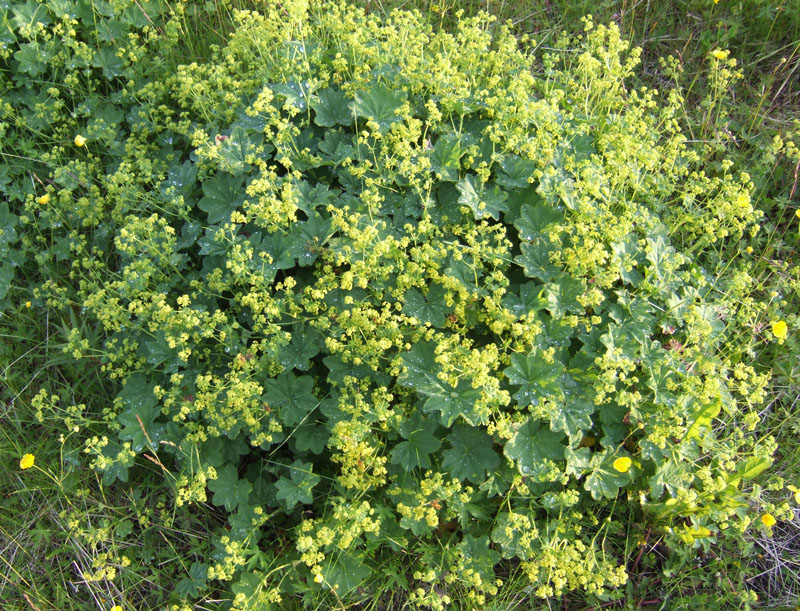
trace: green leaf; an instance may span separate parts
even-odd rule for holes
[[[595,136],[591,133],[580,133],[572,136],[570,142],[572,149],[572,153],[576,161],[582,161],[587,159],[598,152],[595,146]]]
[[[504,304],[518,317],[530,315],[543,309],[545,304],[544,297],[544,290],[542,286],[533,282],[525,282],[519,286],[519,294],[512,292],[507,293],[504,299]]]
[[[448,390],[444,389],[438,394],[429,397],[423,405],[423,410],[427,413],[434,411],[440,411],[440,423],[444,426],[449,428],[460,417],[473,426],[484,423],[485,418],[475,412],[475,407],[481,397],[480,390],[472,388],[470,382],[466,380],[460,380],[457,388]]]
[[[18,223],[18,217],[10,212],[8,202],[4,201],[0,203],[0,256],[4,256],[8,253],[11,246],[17,242],[18,238],[16,227]]]
[[[16,272],[16,266],[7,264],[6,262],[0,262],[0,300],[5,298],[11,288]]]
[[[576,187],[574,179],[569,178],[564,179],[562,175],[561,179],[557,183],[555,189],[555,193],[566,206],[569,209],[574,211],[578,209],[580,190]]]
[[[99,41],[106,43],[116,43],[116,41],[126,38],[128,33],[128,29],[125,24],[118,21],[103,20],[99,20],[95,22]],[[68,5],[74,13],[76,3],[72,0],[66,0],[61,4]],[[66,11],[53,11],[57,14],[66,14]]]
[[[720,398],[715,398],[695,412],[694,419],[687,431],[686,435],[686,439],[699,438],[701,433],[710,430],[713,419],[718,416],[722,408],[722,402]]]
[[[318,484],[321,478],[312,472],[313,468],[312,463],[305,463],[296,459],[293,464],[289,467],[290,475],[290,479],[282,476],[276,483],[277,492],[275,497],[283,503],[286,510],[291,511],[294,506],[299,503],[306,504],[311,504],[313,500],[312,491],[314,487]]]
[[[602,408],[597,411],[598,417],[600,421],[603,435],[600,441],[601,445],[605,447],[610,447],[617,446],[624,439],[628,432],[629,426],[624,423],[625,417],[628,412],[627,407],[614,403],[605,403]]]
[[[317,92],[318,99],[311,105],[315,113],[314,122],[321,127],[331,127],[335,125],[351,125],[353,122],[353,112],[350,107],[348,99],[344,93],[331,88],[327,88]]]
[[[649,478],[650,489],[654,499],[660,498],[666,488],[669,495],[673,497],[681,490],[688,489],[695,477],[695,474],[685,462],[679,462],[674,456],[670,456],[657,464],[655,474]]]
[[[562,376],[564,395],[564,400],[556,401],[550,412],[550,428],[554,431],[562,431],[567,434],[571,442],[583,437],[583,432],[592,428],[591,416],[594,412],[596,407],[593,401],[574,380],[570,375]]]
[[[583,476],[590,467],[592,455],[589,447],[581,447],[575,450],[568,446],[565,449],[566,466],[565,473],[572,475],[577,479]]]
[[[217,468],[221,467],[226,462],[238,464],[240,457],[246,455],[250,450],[248,444],[244,442],[241,435],[233,439],[226,437],[210,437],[200,445],[199,454],[202,460],[203,465],[208,465]]]
[[[169,347],[164,332],[160,330],[155,337],[150,337],[141,343],[142,351],[147,361],[151,366],[155,367],[161,364],[168,359],[175,356],[175,350]]]
[[[258,514],[254,510],[254,506],[249,503],[241,503],[235,513],[227,515],[229,528],[228,532],[231,538],[235,540],[245,540],[252,537],[256,537],[261,536],[253,522],[258,520]]]
[[[319,256],[332,233],[332,224],[331,220],[324,217],[315,211],[306,222],[298,224],[293,231],[298,241],[299,250],[297,254],[298,264],[303,267],[307,267],[313,264]]]
[[[286,103],[302,111],[305,111],[309,103],[311,97],[311,92],[307,85],[300,82],[286,82],[288,83],[276,84],[271,87],[276,95],[284,97]],[[316,100],[311,99],[312,103]]]
[[[123,452],[122,446],[115,441],[111,440],[102,450],[102,454],[105,458],[109,459],[102,470],[103,476],[103,484],[108,486],[118,480],[124,483],[128,482],[129,469],[134,465],[134,458],[127,452]]]
[[[543,317],[543,333],[541,334],[540,345],[549,346],[559,348],[568,348],[570,345],[575,333],[575,329],[562,318],[556,318],[545,316]]]
[[[254,257],[263,252],[269,255],[272,261],[268,267],[278,270],[290,269],[296,265],[296,258],[302,251],[304,244],[303,240],[299,236],[276,233],[261,237],[258,233],[252,235],[250,241],[254,248]],[[260,237],[260,241],[255,240],[256,236]]]
[[[20,44],[19,50],[14,53],[14,58],[19,64],[17,69],[20,73],[24,73],[33,78],[39,77],[46,71],[47,63],[51,57],[45,52],[45,46],[34,42]]]
[[[657,235],[655,239],[651,238],[647,238],[646,258],[651,264],[646,270],[646,276],[653,286],[659,290],[665,292],[673,288],[676,283],[674,276],[674,269],[676,260],[678,256],[662,235]]]
[[[241,126],[237,126],[231,131],[231,135],[221,141],[219,145],[220,163],[220,169],[234,176],[239,176],[250,167],[247,161],[248,156],[254,155],[256,148],[248,135],[247,131]]]
[[[327,554],[322,566],[322,573],[325,586],[336,589],[337,595],[342,595],[357,588],[368,579],[373,572],[367,564],[360,558],[345,552]]]
[[[444,392],[443,383],[437,378],[436,374],[439,370],[439,366],[435,360],[435,349],[433,343],[423,341],[417,343],[407,352],[402,355],[404,369],[398,379],[401,384],[425,395],[439,395]]]
[[[457,424],[447,438],[452,448],[444,450],[442,467],[448,470],[452,475],[460,480],[466,480],[479,485],[484,479],[487,471],[492,472],[500,465],[500,459],[498,455],[492,448],[493,443],[491,437],[483,430],[479,428]]]
[[[241,600],[241,605],[237,605],[247,609],[251,609],[257,606],[261,609],[261,605],[254,605],[254,602],[259,594],[263,589],[264,583],[264,573],[263,569],[268,568],[269,564],[266,553],[258,546],[256,545],[251,548],[244,551],[251,557],[248,559],[247,568],[252,568],[254,562],[258,565],[260,561],[266,563],[258,567],[263,570],[237,571],[237,581],[231,583],[230,589],[236,599]],[[271,611],[274,607],[268,603],[263,607]]]
[[[316,183],[313,187],[306,180],[301,180],[297,185],[297,189],[302,196],[297,204],[299,208],[309,216],[313,215],[316,208],[325,206],[337,202],[340,191],[337,189],[332,189],[323,183]]]
[[[458,201],[460,194],[454,183],[442,181],[438,183],[437,188],[433,193],[434,197],[425,200],[425,210],[431,215],[431,219],[437,223],[442,224],[454,222],[463,222],[467,217]]]
[[[371,379],[376,385],[384,385],[388,384],[390,378],[387,374],[381,371],[374,371],[369,366],[362,364],[357,365],[343,361],[338,355],[331,355],[323,358],[323,362],[328,370],[327,379],[329,383],[336,385],[343,385],[345,377],[352,377],[356,379],[362,379],[366,378]]]
[[[586,293],[586,288],[581,280],[572,278],[568,276],[560,276],[552,281],[547,283],[545,290],[546,308],[554,318],[559,318],[569,312],[576,313],[580,313],[584,311],[584,307],[576,299]]]
[[[496,220],[500,219],[500,213],[509,210],[506,204],[507,194],[495,184],[490,188],[477,176],[469,174],[455,185],[460,193],[458,203],[469,207],[475,219],[479,220],[488,216]]]
[[[437,139],[430,157],[431,163],[431,171],[435,173],[440,181],[455,182],[459,181],[460,159],[466,153],[461,147],[461,139],[458,134],[450,133],[441,136]]]
[[[536,163],[530,160],[524,159],[516,155],[510,154],[505,157],[500,163],[501,171],[497,178],[497,182],[506,189],[523,189],[529,186],[529,180],[533,175],[536,168]]]
[[[124,64],[124,60],[117,55],[117,48],[109,46],[103,46],[98,49],[96,49],[92,58],[92,65],[97,68],[101,68],[104,76],[109,80],[120,76],[123,72]]]
[[[381,132],[387,132],[393,123],[400,121],[401,117],[397,114],[401,106],[405,103],[407,95],[405,91],[393,91],[381,84],[377,84],[368,92],[357,91],[351,105],[353,112],[360,118],[370,118],[379,124]]]
[[[482,423],[483,417],[476,413],[475,408],[481,397],[480,390],[472,388],[470,381],[462,379],[455,388],[438,379],[436,373],[440,370],[435,360],[435,352],[432,342],[417,342],[411,350],[402,356],[405,368],[397,380],[403,385],[413,389],[419,394],[428,396],[423,406],[424,412],[439,411],[441,424],[449,428],[460,415],[470,424],[475,425]]]
[[[410,289],[404,294],[405,303],[402,310],[404,314],[414,317],[423,322],[428,322],[434,327],[439,328],[444,327],[446,320],[446,316],[452,309],[445,304],[445,291],[443,287],[437,284],[430,287],[426,296],[424,296],[416,289]]]
[[[606,450],[602,453],[592,456],[593,469],[586,478],[584,487],[591,495],[594,500],[598,501],[604,499],[614,499],[619,493],[619,489],[632,481],[632,470],[622,473],[613,468],[613,461],[620,457],[620,454]]]
[[[347,159],[355,157],[356,150],[353,145],[354,141],[353,136],[340,129],[337,130],[327,129],[323,140],[319,142],[318,147],[329,164],[337,166]]]
[[[458,508],[458,520],[462,527],[466,527],[474,522],[474,520],[490,522],[494,513],[494,505],[484,498],[484,492],[480,492],[477,499],[474,495],[471,500],[465,503]],[[481,484],[482,487],[488,480],[484,480]]]
[[[176,194],[188,195],[196,185],[197,172],[198,172],[197,166],[187,159],[182,165],[175,165],[170,167],[167,179],[163,181],[160,186],[163,193],[172,188]],[[188,220],[185,225],[190,223]]]
[[[539,237],[530,242],[523,242],[520,246],[521,254],[514,258],[515,263],[523,267],[525,276],[538,279],[548,283],[551,280],[558,274],[558,269],[551,263],[550,256],[550,252],[554,249],[548,238]]]
[[[130,441],[132,450],[139,454],[146,446],[153,451],[157,450],[159,442],[163,439],[166,430],[163,424],[156,424],[155,420],[160,414],[160,410],[156,408],[158,401],[153,392],[155,384],[147,382],[144,374],[136,373],[129,377],[122,391],[117,397],[122,399],[125,410],[117,416],[122,428],[118,436],[121,441]]]
[[[416,410],[411,417],[400,426],[400,433],[406,441],[399,442],[393,449],[391,455],[391,462],[400,465],[408,472],[418,467],[427,469],[431,466],[430,455],[438,450],[442,443],[434,434],[438,424],[432,420],[423,418]]]
[[[635,237],[631,237],[629,240],[612,244],[613,260],[618,270],[623,281],[632,286],[637,288],[643,279],[643,274],[636,268],[640,264],[639,257],[640,252]]]
[[[16,30],[18,30],[38,24],[45,26],[49,25],[51,21],[45,4],[34,0],[27,0],[23,5],[21,2],[3,3],[3,8],[7,8],[12,7],[13,16],[12,20]]]
[[[114,530],[115,536],[121,539],[125,539],[133,532],[134,526],[133,521],[129,519],[122,519],[117,525]]]
[[[198,596],[200,591],[204,589],[206,585],[209,565],[205,563],[193,562],[190,567],[188,572],[188,576],[180,580],[175,587],[175,592],[180,596],[184,598],[191,596]]]
[[[217,240],[218,235],[221,237],[225,235],[221,228],[216,226],[205,229],[204,236],[199,238],[197,242],[200,248],[198,253],[202,256],[215,256],[227,254],[227,247],[223,240]]]
[[[542,461],[546,459],[553,460],[560,460],[564,458],[564,434],[550,431],[549,429],[542,427],[540,423],[529,417],[504,446],[504,454],[516,463],[519,470],[523,475],[532,475],[540,472],[542,467]]]
[[[291,342],[287,345],[283,346],[278,356],[278,360],[287,370],[296,369],[303,371],[307,371],[311,366],[310,360],[319,354],[324,341],[322,335],[312,327],[308,326],[297,326],[293,332]]]
[[[744,461],[738,462],[736,466],[736,472],[738,476],[745,480],[753,479],[769,468],[773,462],[772,458],[760,456],[754,456]]]
[[[560,379],[564,371],[564,365],[555,359],[551,364],[545,359],[540,349],[536,348],[527,355],[515,354],[511,356],[511,364],[503,372],[511,384],[521,387],[514,395],[519,407],[524,408],[530,405],[537,405],[541,399],[554,399],[559,401],[563,399],[563,389]]]
[[[138,0],[132,5],[128,5],[122,12],[120,16],[120,20],[127,25],[137,29],[141,29],[148,25],[152,25],[163,12],[163,5],[157,0]],[[95,0],[92,4],[93,8],[97,6],[98,2]],[[120,9],[112,7],[112,11]]]
[[[199,200],[198,207],[208,214],[208,223],[213,224],[228,220],[231,213],[238,208],[243,199],[243,179],[225,174],[220,174],[214,178],[205,181],[202,186],[204,197]]]
[[[645,381],[647,386],[653,393],[653,403],[663,406],[672,407],[676,406],[676,399],[673,393],[670,389],[671,384],[674,380],[674,371],[670,364],[665,361],[664,351],[659,342],[652,341],[648,347],[649,351],[645,351],[645,345],[642,346],[642,365],[649,374]]]
[[[708,349],[716,345],[723,339],[726,326],[725,320],[721,319],[717,307],[709,304],[702,304],[695,307],[693,311],[701,321],[705,324],[709,331],[704,338],[704,343]]]
[[[449,264],[445,271],[447,275],[459,281],[463,287],[470,291],[479,291],[479,281],[482,276],[481,263],[473,258],[464,257],[461,259],[457,259],[451,256],[449,260]],[[469,321],[469,312],[476,313],[475,308],[468,307],[467,312]],[[467,322],[471,326],[478,321],[476,319],[471,323]]]
[[[294,432],[292,438],[295,442],[295,446],[299,452],[305,452],[310,451],[315,454],[322,454],[329,437],[329,432],[327,427],[322,425],[309,424],[305,424],[298,427]]]
[[[291,372],[283,372],[276,378],[267,380],[264,385],[265,391],[263,398],[271,409],[279,409],[279,419],[288,426],[293,426],[303,421],[319,403],[312,391],[314,384],[313,378],[309,376],[296,376]]]
[[[217,478],[208,481],[207,486],[213,493],[212,502],[218,506],[224,506],[227,511],[231,513],[241,504],[247,504],[252,486],[248,480],[239,480],[237,468],[232,463],[227,463],[222,467],[216,469],[217,474]]]
[[[490,541],[488,536],[474,537],[469,534],[465,534],[463,540],[456,547],[461,556],[464,569],[471,569],[480,576],[483,583],[493,583],[496,578],[494,567],[500,560],[500,554],[489,547]]]
[[[499,545],[502,552],[502,557],[507,559],[516,557],[522,560],[527,560],[532,556],[531,543],[533,529],[528,517],[523,514],[512,514],[508,512],[502,512],[497,517],[495,525],[491,535],[492,541]]]
[[[536,205],[527,204],[522,206],[520,210],[520,215],[513,223],[518,232],[520,239],[525,242],[532,242],[540,238],[547,238],[547,234],[557,229],[560,224],[564,222],[564,216],[563,212],[542,202]]]
[[[617,294],[617,303],[608,304],[608,315],[616,322],[626,339],[627,346],[626,350],[636,351],[640,348],[636,344],[641,344],[643,348],[652,346],[649,339],[653,332],[656,322],[656,317],[652,314],[653,309],[646,300],[631,296],[626,290],[619,290]],[[635,343],[630,341],[635,339]]]

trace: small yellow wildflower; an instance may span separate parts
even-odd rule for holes
[[[324,579],[321,573],[317,573],[314,578],[314,582],[319,584],[323,582],[325,580]]]
[[[86,138],[79,134],[75,136],[74,143],[77,147],[82,147],[84,146],[86,142]]]
[[[777,339],[782,340],[787,337],[788,329],[787,323],[783,320],[779,320],[772,323],[772,331],[774,335]]]
[[[800,209],[797,209],[795,213],[795,214],[799,219],[800,217]]]
[[[790,491],[794,493],[794,500],[799,506],[800,504],[800,488],[797,487],[792,485],[787,486],[787,487]]]
[[[729,50],[725,50],[715,49],[715,50],[711,52],[711,54],[715,59],[719,60],[723,60],[727,58],[729,54]]]
[[[32,307],[31,306],[31,301],[26,301],[25,303],[25,307],[28,308]]]
[[[771,513],[766,513],[761,516],[761,522],[767,527],[773,527],[776,523],[776,519]]]
[[[630,468],[632,464],[632,460],[628,457],[620,457],[615,460],[613,464],[614,469],[619,472],[623,473],[627,472]]]
[[[36,202],[41,205],[45,205],[50,202],[50,197],[49,193],[46,193],[36,199]]]
[[[752,254],[753,252],[753,248],[751,246],[747,246],[746,249],[747,254]]]
[[[118,605],[114,605],[109,611],[123,611],[123,610],[122,606]]]
[[[34,465],[35,460],[35,456],[27,452],[21,459],[19,465],[20,469],[24,470],[30,468]]]

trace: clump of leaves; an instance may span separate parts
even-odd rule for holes
[[[609,539],[618,532],[617,512],[634,513],[678,548],[708,547],[747,528],[758,499],[746,483],[770,466],[774,442],[751,435],[766,380],[745,363],[761,310],[748,299],[749,277],[712,274],[716,244],[758,231],[749,177],[705,170],[677,126],[680,94],[626,88],[638,60],[613,27],[594,27],[539,59],[502,27],[490,37],[485,15],[463,20],[453,34],[433,32],[417,13],[395,12],[385,23],[345,5],[296,1],[238,14],[236,31],[207,64],[191,63],[156,79],[116,56],[99,67],[115,93],[92,112],[57,118],[44,199],[15,180],[6,236],[48,269],[69,269],[68,274],[38,282],[36,298],[64,318],[76,307],[99,328],[97,337],[70,332],[65,350],[75,359],[100,358],[104,375],[120,382],[122,390],[100,416],[106,429],[85,444],[105,485],[127,482],[145,464],[159,466],[146,476],[173,493],[176,516],[189,516],[197,504],[215,505],[225,520],[173,593],[173,601],[225,596],[233,608],[278,607],[294,596],[348,601],[391,577],[415,605],[442,608],[454,594],[478,608],[501,587],[503,565],[519,564],[525,590],[543,598],[578,589],[596,600],[609,600],[626,579],[624,551]],[[391,560],[400,552],[408,561],[401,570]]]

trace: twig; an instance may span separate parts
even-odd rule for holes
[[[797,188],[798,182],[798,172],[800,172],[800,160],[798,160],[794,170],[794,179],[791,191],[790,190],[789,200],[793,199],[795,193]]]

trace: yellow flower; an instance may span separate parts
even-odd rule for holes
[[[31,301],[26,301],[25,303],[25,307],[28,308],[32,307],[31,306]]]
[[[34,465],[35,458],[34,454],[26,453],[21,459],[19,464],[20,468],[24,470],[29,468]]]
[[[74,143],[77,147],[82,147],[84,146],[86,142],[86,138],[79,134],[75,136]]]
[[[627,472],[630,468],[632,464],[632,460],[628,457],[620,457],[615,460],[613,464],[614,469],[619,472],[623,473]]]
[[[746,249],[747,254],[752,254],[753,252],[753,248],[751,246],[747,246]]]
[[[123,611],[123,610],[122,606],[118,605],[114,605],[109,611]]]
[[[46,205],[50,200],[50,195],[47,193],[44,194],[36,199],[36,202],[41,205]]]
[[[782,340],[787,337],[788,329],[787,323],[783,320],[779,320],[772,323],[772,331],[774,335],[777,339]]]
[[[315,575],[314,580],[315,583],[321,583],[325,580],[324,579],[321,573],[319,573]]]
[[[795,213],[795,214],[799,219],[800,217],[800,209],[797,209]]]
[[[729,51],[725,50],[715,49],[715,50],[711,52],[711,54],[715,59],[719,60],[723,60],[727,58],[729,54]]]
[[[773,527],[776,523],[776,519],[771,513],[766,513],[761,516],[761,522],[767,527]]]

